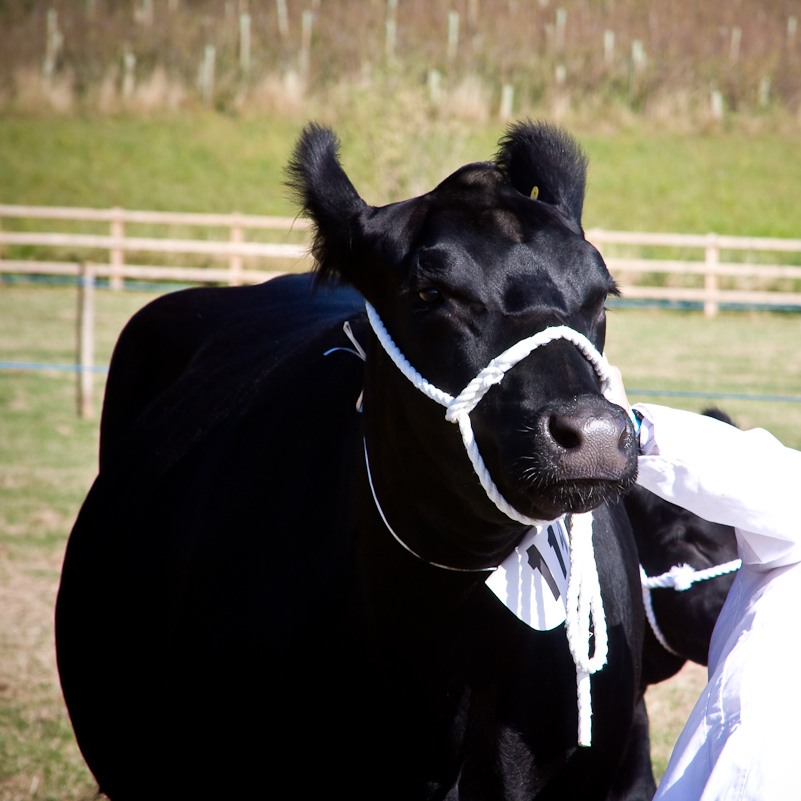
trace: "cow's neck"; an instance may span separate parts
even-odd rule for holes
[[[457,428],[444,420],[440,409],[428,399],[398,381],[388,381],[394,370],[390,364],[389,370],[366,382],[364,428],[374,491],[387,523],[413,552],[429,562],[476,570],[496,566],[508,555],[525,532],[526,527],[505,517],[487,498],[465,454]],[[374,504],[365,469],[363,492],[367,502]],[[379,536],[392,537],[377,512],[383,531]]]

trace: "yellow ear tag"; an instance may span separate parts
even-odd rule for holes
[[[531,191],[530,195],[531,199],[537,199],[539,194],[539,188],[536,186],[534,186]]]

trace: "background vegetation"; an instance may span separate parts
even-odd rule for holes
[[[576,133],[592,159],[584,225],[609,229],[801,237],[801,221],[794,204],[801,176],[797,147],[801,102],[801,43],[797,29],[801,0],[673,0],[656,3],[645,0],[361,0],[286,0],[286,29],[279,16],[280,0],[0,0],[0,203],[283,214],[295,213],[282,185],[282,170],[300,126],[310,117],[332,123],[341,137],[343,162],[362,196],[377,205],[426,191],[461,164],[491,157],[508,115],[556,118]],[[52,611],[66,537],[96,470],[97,423],[76,418],[74,374],[0,370],[0,763],[0,799],[89,799],[95,788],[77,750],[58,687],[52,641]],[[796,313],[726,312],[708,321],[697,312],[612,308],[607,351],[634,390],[801,395],[800,318]],[[0,283],[0,361],[74,362],[75,289]],[[656,770],[661,774],[675,739],[705,679],[700,668],[649,692]],[[801,404],[719,400],[743,427],[764,426],[795,448],[801,447]],[[147,292],[98,292],[98,364],[107,364],[116,335],[131,314],[153,296]],[[699,410],[710,401],[697,397],[643,396],[632,397]],[[242,14],[250,15],[250,59],[243,63]],[[209,45],[214,48],[213,80],[203,79]],[[29,222],[4,219],[4,230],[29,227]],[[505,85],[513,88],[512,106],[502,104]],[[458,42],[447,39],[458,11]]]
[[[596,115],[600,109],[623,108],[662,118],[716,118],[728,112],[763,112],[779,108],[795,115],[801,100],[801,43],[797,29],[798,0],[739,0],[729,3],[687,0],[654,3],[638,0],[450,0],[441,3],[424,0],[276,0],[29,0],[0,2],[0,26],[7,32],[0,61],[3,101],[18,108],[45,103],[55,108],[184,108],[202,104],[222,110],[284,111],[344,87],[370,86],[382,73],[395,72],[412,84],[427,87],[431,109],[449,112],[455,108],[477,120],[499,111],[506,85],[513,90],[512,113],[549,103],[558,114],[578,107]]]

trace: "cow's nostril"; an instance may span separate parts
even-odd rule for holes
[[[572,450],[581,446],[583,438],[580,429],[577,428],[574,420],[565,417],[561,415],[552,415],[548,424],[550,434],[555,443],[567,450]]]
[[[618,442],[618,449],[620,453],[625,454],[628,452],[628,444],[629,446],[628,437],[629,433],[627,424],[625,425],[620,435]]]

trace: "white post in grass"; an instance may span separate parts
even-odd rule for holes
[[[276,6],[279,32],[282,39],[287,39],[289,34],[288,16],[286,0],[276,0]]]
[[[216,50],[213,45],[206,45],[204,52],[204,58],[202,66],[202,76],[201,80],[203,105],[209,108],[212,104],[214,89]]]
[[[711,93],[710,104],[711,102],[711,113],[714,120],[722,120],[724,115],[724,102],[722,93],[718,90],[713,90]]]
[[[608,29],[604,31],[604,62],[607,67],[611,66],[614,60],[615,35],[614,31]]]
[[[430,99],[433,106],[438,107],[441,101],[441,91],[442,77],[441,72],[435,69],[430,69],[428,76],[428,86]]]
[[[251,16],[247,13],[241,13],[240,18],[240,67],[243,74],[247,76],[250,70],[251,58]]]
[[[459,40],[459,11],[450,11],[448,15],[448,36],[447,57],[449,61],[453,61],[457,56]]]
[[[77,413],[82,418],[91,418],[94,412],[93,401],[94,332],[95,328],[95,269],[89,262],[81,264],[78,285],[77,345],[76,362],[78,366],[77,383]]]
[[[128,99],[133,96],[135,89],[135,84],[136,56],[127,46],[123,56],[123,73],[122,92],[123,98]]]
[[[564,51],[565,39],[565,34],[567,13],[566,9],[560,7],[556,11],[555,40],[555,48],[557,53],[561,53]]]
[[[140,4],[134,8],[134,21],[147,27],[152,27],[154,19],[153,0],[141,0]]]
[[[761,108],[768,108],[770,101],[770,95],[772,82],[770,76],[766,75],[761,78],[758,91],[758,103]]]
[[[638,94],[640,82],[640,77],[645,68],[646,58],[643,44],[641,40],[633,40],[631,53],[629,91],[630,103],[633,104]]]
[[[387,0],[387,12],[385,26],[386,30],[385,39],[385,56],[388,61],[394,59],[397,36],[397,0]]]
[[[58,24],[58,11],[54,8],[49,8],[47,14],[47,28],[45,56],[43,63],[43,69],[44,77],[49,81],[55,73],[58,58],[64,42],[64,38],[59,29]]]
[[[313,14],[312,10],[303,10],[301,20],[301,44],[299,70],[302,77],[307,77],[310,66],[310,52],[312,36]]]
[[[502,86],[499,116],[500,122],[505,122],[511,119],[513,111],[514,95],[514,86],[511,84],[505,84]]]
[[[741,28],[737,26],[734,26],[731,31],[730,48],[730,62],[735,65],[739,59],[742,34]]]

